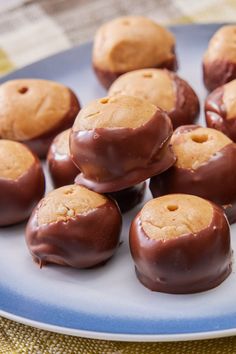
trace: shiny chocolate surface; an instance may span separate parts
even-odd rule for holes
[[[145,124],[135,129],[129,128],[111,128],[113,129],[100,128],[84,131],[72,131],[70,138],[70,149],[73,162],[77,165],[81,172],[76,179],[76,183],[83,185],[97,192],[106,193],[118,191],[132,186],[145,180],[151,176],[155,175],[167,169],[175,162],[175,158],[169,144],[169,140],[172,134],[172,125],[168,116],[165,112],[157,110],[156,114]]]
[[[143,182],[136,185],[117,192],[110,193],[108,194],[112,199],[116,200],[117,203],[122,213],[128,212],[130,210],[143,201],[144,196],[146,188],[146,182]]]
[[[102,264],[112,257],[118,246],[122,223],[121,215],[116,203],[109,199],[105,204],[85,214],[77,215],[65,221],[59,221],[46,224],[38,225],[37,218],[37,210],[40,208],[41,202],[36,207],[26,227],[26,242],[34,260],[42,266],[51,263],[79,268],[89,268],[97,265]]]
[[[230,229],[226,218],[220,207],[213,205],[214,210],[211,224],[206,228],[195,234],[189,234],[166,240],[158,240],[149,238],[143,229],[139,213],[133,221],[130,230],[130,247],[135,266],[136,273],[139,280],[142,284],[151,290],[176,294],[184,294],[198,292],[208,290],[217,286],[231,273],[231,257],[232,253],[230,243]]]
[[[223,102],[223,93],[224,95],[223,87],[219,87],[210,94],[207,98],[205,104],[205,112],[206,122],[208,127],[216,129],[222,132],[235,142],[236,142],[236,117],[231,119],[226,119],[226,108]]]
[[[233,63],[226,60],[224,60],[218,59],[220,60],[215,60],[211,62],[209,62],[203,63],[203,78],[205,86],[208,90],[208,91],[212,91],[215,89],[236,78],[236,63]]]
[[[150,187],[153,197],[174,193],[181,193],[192,194],[212,201],[224,207],[227,215],[229,215],[229,221],[232,223],[236,221],[236,209],[233,207],[236,202],[236,168],[236,145],[233,143],[227,145],[201,166],[194,170],[181,168],[174,165],[167,171],[157,176],[151,178],[150,183]],[[179,133],[193,130],[199,126],[184,126],[178,129]]]
[[[79,172],[79,169],[76,167],[71,158],[70,155],[66,154],[61,154],[57,152],[56,146],[53,142],[49,149],[47,156],[47,161],[48,167],[53,184],[56,188],[66,185],[68,185],[73,184],[75,179]]]
[[[175,108],[171,111],[167,113],[171,119],[174,129],[182,125],[188,124],[192,124],[197,118],[199,114],[200,106],[198,98],[194,90],[190,87],[188,83],[180,78],[174,74],[172,74],[172,78],[174,82],[176,95],[176,103]]]
[[[45,189],[45,180],[42,168],[39,160],[35,156],[35,161],[31,167],[22,175],[18,179],[14,180],[0,178],[0,226],[4,226],[11,225],[21,222],[28,218],[33,209],[40,199],[43,197]]]

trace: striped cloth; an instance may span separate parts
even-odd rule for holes
[[[6,0],[0,0],[0,74],[4,74],[10,71],[55,53],[86,41],[91,40],[97,27],[113,17],[130,14],[139,14],[146,15],[160,23],[167,25],[169,24],[211,22],[225,22],[236,21],[236,0],[199,0],[195,1],[185,0],[95,0]],[[170,343],[128,343],[93,340],[61,335],[31,328],[5,319],[0,318],[0,354],[24,353],[31,354],[113,354],[166,354],[201,354],[213,354],[236,353],[236,337],[231,337],[212,340]]]

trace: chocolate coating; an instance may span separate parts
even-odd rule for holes
[[[233,143],[227,145],[210,159],[195,170],[181,168],[174,165],[170,169],[158,176],[152,177],[150,181],[150,189],[154,197],[174,193],[183,193],[195,195],[212,201],[223,206],[231,224],[236,221],[236,209],[234,204],[236,203],[236,186],[235,188],[236,172],[235,168],[236,162],[236,145]],[[179,134],[193,130],[198,128],[198,126],[182,126],[175,131]]]
[[[29,140],[24,141],[23,143],[28,146],[31,150],[41,158],[45,158],[47,154],[49,148],[55,136],[64,130],[65,130],[71,127],[80,109],[80,104],[78,100],[78,99],[73,92],[69,89],[71,97],[71,107],[69,111],[63,119],[55,126],[50,130],[36,138]]]
[[[236,119],[226,119],[226,108],[223,102],[223,96],[224,92],[223,87],[219,87],[211,93],[207,98],[205,104],[205,112],[206,122],[208,127],[216,129],[222,132],[235,142],[236,142]]]
[[[95,63],[94,65],[93,63],[93,68],[96,75],[100,83],[101,83],[104,88],[109,89],[109,88],[114,81],[120,76],[124,74],[126,72],[114,72],[96,67]],[[177,71],[178,67],[177,59],[175,54],[175,50],[173,49],[174,58],[170,59],[155,67],[158,68],[165,68],[172,71]]]
[[[171,119],[174,129],[182,125],[188,124],[192,124],[197,118],[199,114],[200,106],[198,98],[195,92],[187,82],[176,75],[172,73],[172,77],[175,85],[176,95],[176,105],[174,109],[167,113]]]
[[[105,262],[113,255],[118,246],[122,220],[119,210],[114,202],[108,199],[106,203],[85,214],[77,215],[66,221],[59,221],[46,224],[38,225],[37,218],[37,212],[40,207],[42,200],[38,205],[33,212],[26,228],[26,242],[34,260],[41,266],[50,263],[69,266],[77,268],[89,268]]]
[[[45,189],[45,180],[42,168],[40,162],[35,155],[35,161],[31,167],[22,175],[16,180],[11,180],[5,179],[0,177],[0,226],[12,225],[23,221],[29,217],[33,209],[40,199],[43,197]]]
[[[79,170],[75,165],[72,160],[69,154],[66,153],[62,154],[57,151],[57,147],[56,142],[57,136],[52,143],[49,149],[47,156],[47,160],[48,166],[54,187],[61,187],[61,186],[73,184],[75,179],[79,172]]]
[[[76,183],[83,185],[97,192],[106,193],[118,191],[132,186],[145,180],[151,176],[155,175],[167,169],[175,162],[175,158],[169,144],[169,140],[172,133],[172,126],[168,115],[164,112],[158,109],[152,118],[145,124],[134,129],[130,128],[114,128],[110,129],[102,128],[97,128],[92,130],[80,131],[72,131],[70,138],[70,147],[72,159],[82,173],[77,176]]]
[[[154,291],[164,292],[176,294],[182,294],[198,292],[208,290],[217,286],[231,273],[231,261],[230,230],[226,218],[220,207],[213,205],[214,210],[211,225],[195,234],[192,233],[167,240],[161,240],[151,239],[145,232],[141,223],[140,212],[133,221],[130,230],[130,245],[131,253],[135,263],[136,274],[141,283],[148,288]]]
[[[117,192],[109,193],[109,196],[116,200],[117,203],[122,213],[128,212],[130,210],[140,203],[141,203],[144,197],[146,186],[146,182],[144,182],[128,188]]]
[[[236,63],[228,61],[228,60],[219,59],[211,62],[204,62],[203,65],[203,76],[205,87],[210,91],[214,90],[218,87],[236,78]]]

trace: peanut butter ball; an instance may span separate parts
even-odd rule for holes
[[[126,95],[138,97],[144,99],[146,99],[156,106],[166,111],[171,119],[174,128],[184,124],[192,124],[198,116],[199,110],[199,101],[196,94],[189,84],[174,73],[165,69],[140,69],[124,74],[114,81],[108,92],[108,96],[122,95]]]
[[[51,145],[47,156],[47,160],[48,166],[52,181],[55,187],[60,187],[66,185],[73,184],[76,177],[80,172],[79,170],[73,162],[70,155],[69,143],[70,129],[68,129],[55,137]],[[143,201],[144,196],[147,183],[143,182],[136,185],[117,192],[110,193],[109,196],[116,201],[122,213],[127,212]]]
[[[4,139],[0,139],[0,226],[5,226],[15,224],[23,221],[28,218],[33,208],[42,197],[45,189],[45,183],[43,171],[38,158],[24,145],[20,143]]]
[[[13,140],[25,143],[28,146],[40,157],[45,157],[50,144],[55,136],[60,132],[72,126],[75,118],[80,108],[79,102],[75,95],[70,89],[63,85],[52,81],[35,79],[19,79],[6,82],[0,86],[0,138]]]
[[[70,139],[70,149],[73,162],[77,165],[81,172],[76,179],[76,183],[84,185],[89,188],[98,192],[106,193],[118,191],[132,186],[145,180],[151,176],[155,175],[165,170],[173,164],[175,160],[173,153],[169,146],[169,142],[172,132],[172,124],[167,114],[152,104],[145,100],[130,96],[117,96],[113,97],[107,97],[93,101],[83,108],[78,115],[72,128]]]
[[[228,26],[223,26],[214,34],[209,43],[209,45],[204,55],[203,62],[203,72],[204,82],[207,89],[211,91],[224,84],[236,78],[236,25],[226,25]]]
[[[49,149],[47,157],[47,161],[49,170],[53,183],[55,187],[60,187],[66,185],[73,184],[75,179],[79,172],[79,169],[75,165],[72,160],[70,154],[69,143],[70,129],[67,129],[56,136],[53,141]]]
[[[95,36],[93,51],[93,66],[99,80],[104,87],[108,88],[113,81],[120,75],[129,71],[146,68],[166,68],[172,70],[177,70],[177,62],[175,54],[175,38],[168,30],[149,19],[141,16],[128,16],[118,18],[106,23],[100,27]]]
[[[236,187],[235,183],[236,177],[236,171],[235,167],[236,161],[236,144],[225,135],[219,131],[209,128],[205,128],[198,126],[191,125],[189,126],[183,126],[176,129],[171,139],[172,148],[177,159],[175,164],[166,172],[158,176],[153,177],[150,182],[150,188],[154,197],[172,193],[181,193],[192,194],[210,200],[223,207],[231,224],[236,221]]]
[[[121,215],[116,203],[104,196],[89,190],[85,187],[74,185],[69,185],[58,188],[47,194],[39,203],[35,209],[26,227],[26,242],[34,260],[42,266],[48,263],[52,263],[69,266],[77,268],[89,268],[106,262],[114,253],[118,246],[122,222]]]
[[[236,80],[234,80],[214,90],[207,98],[205,104],[205,110],[206,122],[208,127],[213,128],[219,130],[225,134],[236,143]]]
[[[154,291],[185,294],[208,290],[220,284],[231,273],[231,262],[230,229],[225,215],[222,209],[214,204],[199,197],[185,194],[172,194],[154,199],[146,203],[142,210],[138,214],[131,224],[130,233],[130,246],[131,252],[135,265],[136,274],[141,283],[148,288]]]

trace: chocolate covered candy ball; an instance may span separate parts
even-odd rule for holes
[[[155,67],[176,70],[177,66],[177,62],[175,54],[175,38],[168,30],[147,18],[139,16],[128,16],[118,18],[106,23],[100,27],[95,36],[93,51],[93,66],[98,78],[104,87],[108,88],[115,79],[122,74],[134,70]]]
[[[29,217],[32,210],[44,194],[45,186],[44,174],[38,158],[23,144],[9,140],[1,139],[0,142],[0,226],[5,226],[15,224],[23,221]]]
[[[236,178],[236,144],[231,141],[226,135],[214,129],[191,125],[189,126],[182,126],[175,130],[171,140],[172,147],[177,159],[175,164],[169,170],[158,176],[152,178],[150,184],[151,191],[154,197],[172,193],[184,193],[196,195],[200,197],[208,199],[220,205],[224,208],[230,223],[236,222],[236,186],[235,182]]]
[[[203,62],[203,76],[205,85],[208,90],[211,91],[224,84],[236,78],[236,25],[228,25],[222,27],[214,34],[209,43],[207,50],[204,55]]]
[[[77,185],[70,185],[56,189],[49,193],[42,199],[34,210],[26,228],[26,242],[34,260],[41,266],[48,263],[52,263],[69,266],[77,268],[89,268],[103,263],[112,257],[118,246],[122,222],[121,215],[116,203],[104,196]]]
[[[147,101],[135,97],[127,96],[117,96],[109,98],[108,97],[96,100],[90,103],[82,109],[78,115],[72,128],[70,139],[70,149],[73,162],[77,165],[81,172],[76,179],[76,183],[84,185],[89,188],[98,192],[106,193],[118,191],[132,186],[143,181],[151,176],[155,175],[169,168],[174,163],[175,158],[169,144],[169,140],[172,133],[172,124],[167,114]]]
[[[146,187],[146,182],[143,182],[133,186],[116,192],[110,193],[107,195],[113,198],[117,203],[122,213],[125,213],[129,211],[143,201],[145,193]]]
[[[208,127],[213,128],[219,130],[225,134],[236,143],[236,80],[234,80],[214,90],[207,98],[205,104],[205,113],[207,125]]]
[[[69,144],[70,128],[55,137],[49,149],[47,157],[47,161],[49,170],[54,187],[60,187],[66,185],[72,184],[79,173],[80,172],[73,162],[70,155]],[[117,192],[110,193],[108,196],[112,197],[117,203],[122,213],[124,213],[130,210],[140,203],[143,200],[146,187],[146,183],[143,182],[136,185]]]
[[[184,124],[192,124],[198,116],[199,110],[199,101],[196,94],[189,84],[174,73],[165,69],[140,69],[124,74],[114,81],[108,92],[108,96],[122,95],[126,95],[138,97],[147,100],[156,106],[166,111],[171,119],[174,128]]]
[[[72,160],[70,155],[69,144],[70,129],[67,129],[55,137],[49,149],[47,157],[47,161],[50,173],[53,183],[55,187],[60,187],[66,185],[73,184],[75,179],[79,172],[79,169],[75,165]]]
[[[210,202],[196,196],[180,194],[173,194],[154,199],[146,203],[142,210],[133,221],[130,230],[130,247],[135,266],[137,277],[142,284],[151,290],[155,291],[178,294],[184,294],[204,291],[215,287],[221,283],[231,272],[231,260],[230,229],[226,218],[221,208]]]
[[[13,140],[25,143],[28,146],[40,157],[45,157],[53,138],[60,132],[72,126],[75,118],[80,108],[78,100],[73,92],[68,88],[61,84],[52,81],[35,79],[19,79],[6,82],[0,86],[0,138]]]

